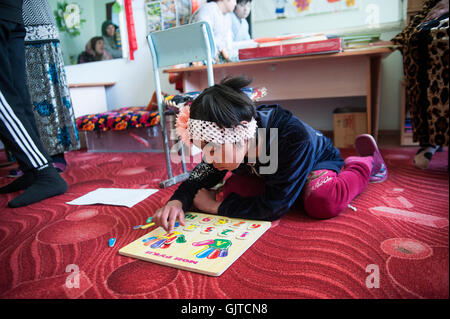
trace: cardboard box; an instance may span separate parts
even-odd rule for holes
[[[354,141],[357,136],[361,134],[367,133],[367,121],[366,112],[353,112],[349,113],[337,113],[333,114],[334,134],[334,145],[339,148],[345,148],[354,147]]]

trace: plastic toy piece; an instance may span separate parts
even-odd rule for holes
[[[228,254],[228,249],[232,244],[231,240],[223,239],[217,239],[213,240],[208,240],[199,242],[195,242],[191,245],[196,246],[201,246],[206,245],[207,247],[201,249],[193,253],[198,258],[215,259],[219,257],[226,257]]]
[[[243,221],[240,221],[236,223],[231,225],[230,227],[235,228],[240,228],[247,222]]]
[[[198,218],[199,215],[194,214],[190,213],[186,213],[188,214],[185,214],[185,220],[190,221],[192,221]]]
[[[229,220],[225,218],[221,218],[217,220],[214,224],[214,225],[219,226],[223,225],[227,223],[228,223]]]
[[[224,229],[223,231],[218,233],[217,235],[223,237],[227,237],[231,236],[234,232],[234,230],[230,229]]]
[[[213,239],[209,240],[208,240],[197,242],[192,243],[193,246],[200,246],[214,244],[215,240]]]
[[[185,231],[193,232],[194,231],[199,227],[201,226],[197,224],[189,224],[191,225],[186,225],[184,228]]]
[[[155,249],[157,248],[161,248],[165,249],[169,247],[173,242],[177,240],[178,237],[182,235],[182,233],[178,232],[173,232],[169,233],[166,233],[162,235],[154,236],[148,238],[143,240],[145,246],[151,246],[149,247]]]
[[[215,228],[214,226],[207,226],[205,227],[201,230],[202,235],[203,234],[212,234],[210,233],[214,232]]]
[[[156,236],[152,236],[152,237],[147,238],[141,241],[145,242],[144,243],[144,246],[148,246],[154,242],[157,238]]]
[[[149,223],[144,225],[139,228],[143,229],[146,229],[151,227],[155,225],[155,223],[153,222],[151,223]]]
[[[200,223],[204,224],[208,224],[213,222],[216,219],[209,217],[204,217],[204,218],[200,220]]]
[[[152,221],[152,217],[148,217],[145,223],[146,224],[153,222]]]
[[[249,232],[248,231],[244,231],[244,232],[239,233],[236,235],[236,239],[244,240],[248,238],[249,234]]]
[[[116,239],[117,238],[110,238],[108,244],[109,242],[109,247],[113,247],[115,245]]]
[[[179,235],[177,238],[176,242],[179,243],[186,243],[187,241],[184,235]]]
[[[248,229],[251,230],[259,228],[261,225],[262,224],[252,224],[248,226]]]

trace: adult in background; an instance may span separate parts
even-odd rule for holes
[[[23,18],[26,32],[25,41],[25,56],[27,79],[27,83],[31,99],[32,107],[38,131],[42,142],[51,157],[54,166],[60,172],[65,172],[67,165],[63,152],[80,149],[80,144],[68,85],[65,73],[58,32],[55,20],[47,0],[24,0],[23,9]],[[22,170],[12,170],[9,175],[14,178],[23,174]]]
[[[80,54],[78,58],[78,64],[83,63],[100,61],[113,59],[109,52],[106,51],[104,45],[104,41],[103,37],[96,36],[96,37],[91,38],[88,42],[85,47],[85,51]]]
[[[68,187],[66,181],[62,178],[54,167],[48,153],[42,144],[31,106],[30,97],[27,86],[25,67],[25,54],[24,39],[26,34],[23,22],[22,12],[23,0],[0,0],[0,129],[0,137],[17,161],[24,174],[13,182],[0,188],[0,194],[24,191],[19,195],[7,203],[11,208],[26,206],[38,202],[47,198],[65,193]]]
[[[236,0],[207,0],[207,2],[198,8],[191,17],[190,23],[204,21],[208,22],[213,36],[216,49],[216,60],[223,62],[233,60],[237,53],[233,46],[233,39],[231,27],[231,18],[230,13],[232,13],[236,5]]]
[[[450,141],[449,134],[449,14],[449,0],[427,0],[424,4],[422,10],[416,14],[402,32],[397,35],[391,41],[398,45],[398,49],[402,51],[406,89],[406,110],[410,112],[412,120],[413,142],[419,142],[419,148],[413,160],[416,167],[423,169],[427,169],[436,151],[445,146],[449,146]]]
[[[112,58],[122,58],[122,51],[120,39],[120,35],[118,31],[118,27],[110,21],[108,20],[103,23],[101,28],[102,34],[104,41],[104,46],[105,50],[109,52]]]

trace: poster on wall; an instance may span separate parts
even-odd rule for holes
[[[145,0],[145,11],[147,19],[147,29],[148,33],[156,31],[163,30],[185,24],[187,24],[191,15],[192,9],[192,0]]]
[[[147,29],[149,33],[151,32],[158,31],[162,30],[162,25],[163,25],[162,21],[161,8],[161,2],[159,1],[151,1],[153,2],[148,2],[144,5],[146,5],[145,11],[146,9],[147,23]]]
[[[254,21],[258,21],[291,18],[295,18],[310,15],[316,15],[338,13],[343,11],[359,9],[359,0],[259,0],[257,6],[254,6],[252,13],[254,16]]]

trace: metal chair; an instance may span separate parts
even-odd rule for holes
[[[208,80],[208,85],[213,87],[214,81],[212,63],[215,52],[215,47],[213,38],[208,22],[199,22],[197,23],[184,25],[166,30],[150,33],[147,37],[147,41],[151,52],[157,101],[163,140],[163,143],[168,173],[168,179],[160,183],[160,187],[165,188],[176,184],[188,178],[189,174],[186,169],[184,151],[180,140],[178,141],[181,151],[181,158],[183,173],[173,176],[168,140],[165,124],[165,106],[162,95],[159,73],[159,68],[196,61],[206,61]]]

